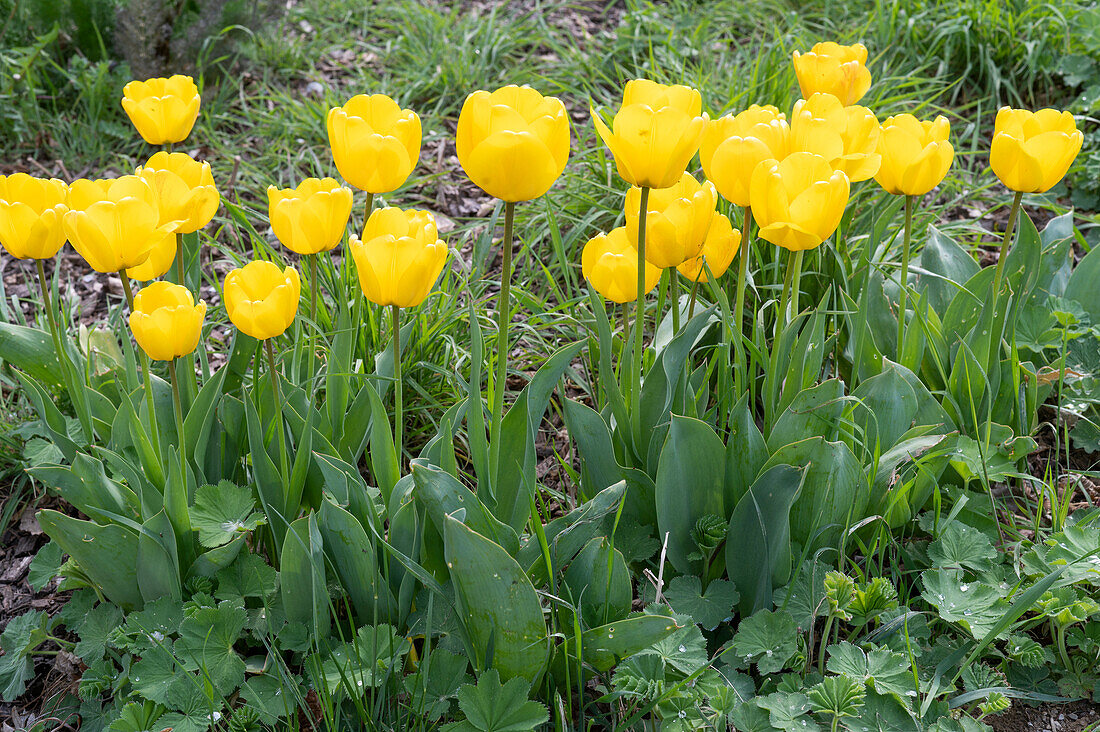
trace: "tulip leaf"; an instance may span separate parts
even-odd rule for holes
[[[806,472],[801,491],[790,512],[790,536],[792,541],[811,551],[824,546],[834,546],[839,533],[863,517],[869,498],[868,480],[851,449],[844,442],[831,442],[821,437],[815,437],[782,447],[772,455],[766,467],[789,465],[806,466]]]
[[[455,591],[458,612],[472,650],[471,659],[478,670],[494,668],[507,677],[522,677],[534,683],[542,674],[548,661],[549,642],[542,610],[534,588],[524,571],[505,550],[455,519],[446,516],[444,533],[445,553]]]
[[[134,559],[138,550],[138,533],[118,523],[103,525],[71,517],[56,511],[45,509],[36,514],[42,530],[62,548],[105,596],[125,610],[140,608],[144,602],[139,588]]]
[[[736,506],[730,519],[725,551],[727,573],[740,594],[740,610],[743,617],[770,606],[773,587],[785,584],[790,572],[792,558],[790,540],[790,511],[802,487],[806,472],[791,465],[776,465],[765,470]]]
[[[576,445],[581,459],[581,474],[582,490],[589,495],[594,495],[600,491],[622,480],[622,470],[616,460],[611,434],[603,417],[589,406],[567,398],[563,403],[564,416],[570,437]]]
[[[36,380],[16,370],[15,375],[23,387],[22,391],[31,401],[46,433],[50,439],[61,451],[66,460],[70,462],[74,460],[78,450],[78,446],[69,436],[64,417],[54,402]]]
[[[639,615],[584,631],[581,635],[581,651],[583,660],[601,673],[609,670],[622,660],[659,642],[683,627],[672,616],[648,615]],[[567,644],[571,653],[575,653],[575,644]]]
[[[930,306],[938,313],[944,313],[949,304],[962,285],[981,269],[973,257],[950,237],[934,226],[929,226],[929,235],[920,254],[915,268],[918,273],[917,290],[927,294]]]
[[[281,550],[283,538],[286,533],[289,518],[286,514],[283,493],[283,480],[265,445],[259,416],[251,396],[246,396],[243,402],[247,425],[249,449],[257,493],[276,543],[276,547]]]
[[[418,459],[412,462],[412,474],[415,486],[413,496],[423,504],[434,526],[442,535],[445,525],[444,518],[448,516],[456,518],[475,531],[502,546],[510,556],[515,556],[520,544],[519,537],[511,527],[499,521],[479,499],[476,495],[453,476],[436,466],[428,465]]]
[[[729,419],[726,453],[724,486],[725,504],[728,510],[732,509],[752,485],[768,458],[768,451],[763,437],[753,418],[746,392],[733,408]]]
[[[34,328],[4,322],[0,322],[0,360],[6,361],[36,379],[60,386],[63,379],[62,367],[50,333]]]
[[[570,562],[584,546],[596,536],[610,535],[614,513],[624,501],[624,495],[630,490],[625,480],[602,491],[590,500],[561,517],[554,519],[544,526],[543,532],[550,547],[553,567],[561,567]],[[545,563],[537,541],[529,541],[521,547],[517,554],[517,559],[522,566],[527,568],[527,574],[535,584],[548,582]]]
[[[592,627],[625,618],[631,610],[632,593],[630,573],[622,554],[604,537],[592,538],[571,562],[563,577],[563,586],[559,591],[579,609],[583,627]]]
[[[324,544],[324,550],[340,580],[341,586],[346,589],[360,621],[387,622],[393,618],[396,608],[392,592],[381,575],[379,561],[373,540],[369,537],[361,524],[349,513],[328,500],[323,500],[318,514],[319,518],[318,525]]]
[[[1092,323],[1100,323],[1100,289],[1097,285],[1100,280],[1100,247],[1094,247],[1077,265],[1070,276],[1064,295],[1066,299],[1077,301],[1088,314]]]
[[[202,387],[187,413],[184,422],[184,431],[186,443],[183,453],[200,470],[205,464],[207,450],[209,445],[218,405],[229,368],[228,364],[217,371]]]
[[[657,472],[656,485],[656,503],[659,537],[664,541],[667,534],[667,558],[674,568],[683,574],[699,574],[704,570],[700,561],[689,559],[689,555],[695,551],[695,544],[691,537],[692,530],[698,520],[707,515],[715,515],[724,519],[730,512],[725,504],[724,487],[726,450],[720,439],[709,425],[697,419],[673,415]]]
[[[135,568],[138,585],[143,599],[147,602],[163,597],[170,597],[178,602],[182,596],[179,561],[177,556],[176,537],[172,525],[163,510],[146,521],[144,525],[145,532],[138,535]]]
[[[328,636],[330,626],[329,597],[327,593],[325,563],[323,544],[316,513],[311,512],[308,516],[300,518],[289,525],[282,548],[280,568],[281,594],[283,606],[289,621],[302,623],[308,627],[318,642]]]
[[[1043,243],[1034,223],[1026,211],[1020,210],[1014,240],[1005,262],[1003,277],[1012,285],[1015,299],[1020,300],[1030,294],[1040,276]]]
[[[828,294],[826,294],[817,307],[813,309],[784,362],[788,365],[782,383],[782,392],[776,411],[781,414],[794,400],[817,382],[821,372],[825,351],[824,333]]]
[[[855,422],[863,429],[863,441],[870,454],[877,454],[891,448],[912,424],[918,408],[916,393],[896,368],[885,368],[881,373],[863,382],[853,391],[852,396],[858,402],[853,415]]]
[[[535,473],[536,450],[535,445],[538,429],[547,408],[551,392],[585,342],[579,342],[560,348],[545,362],[509,409],[502,421],[500,434],[494,437],[500,444],[494,445],[493,455],[499,455],[499,463],[492,485],[494,500],[491,507],[497,518],[519,532],[529,519],[529,496],[534,494],[537,480]]]
[[[395,485],[400,477],[400,470],[387,410],[382,403],[378,393],[367,381],[362,388],[367,391],[372,421],[370,431],[370,453],[372,472],[381,492],[384,501],[388,506]]]
[[[65,500],[89,516],[97,510],[101,510],[138,518],[140,503],[136,495],[127,487],[107,477],[102,461],[83,453],[78,453],[71,466],[40,466],[26,470],[30,475],[58,491]]]
[[[842,417],[847,406],[847,400],[844,395],[844,384],[838,379],[830,379],[800,392],[779,416],[767,439],[769,453],[774,453],[787,445],[815,436],[824,436],[834,440],[840,427]]]

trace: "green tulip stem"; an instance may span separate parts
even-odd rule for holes
[[[646,233],[646,221],[650,188],[642,185],[640,192],[637,247],[637,286],[634,331],[634,346],[632,355],[635,365],[632,371],[631,397],[632,415],[636,427],[640,427],[640,392],[644,365],[643,348],[645,281],[646,260],[645,255]]]
[[[741,394],[741,375],[745,368],[743,361],[744,348],[742,343],[743,333],[743,327],[744,303],[747,284],[748,263],[751,252],[751,227],[752,215],[750,206],[745,206],[740,246],[735,301],[735,309],[732,326],[735,330],[733,341],[741,362],[738,367],[735,387],[736,393]]]
[[[364,228],[365,230],[366,223],[369,219],[373,210],[375,194],[368,191],[366,194],[365,213],[364,222]]]
[[[993,299],[994,309],[999,296],[1005,262],[1007,258],[1010,244],[1021,205],[1023,192],[1016,191],[1011,207],[1004,237],[1001,246],[994,276]]]
[[[141,361],[146,397],[154,448],[157,454],[160,455],[159,432],[155,407],[155,401],[151,381],[151,370],[148,356],[139,344],[138,351]],[[134,313],[134,298],[130,281],[125,269],[118,271],[130,313]]]
[[[779,310],[777,316],[775,338],[778,339],[787,322],[787,317],[788,305],[793,275],[793,266],[795,255],[794,251],[789,251],[788,260],[788,265],[786,269],[781,297]]]
[[[319,281],[317,273],[317,254],[307,255],[310,273],[310,323],[314,330],[309,339],[309,378],[312,379],[316,366],[316,343],[319,329],[316,321],[317,313]]]
[[[185,276],[184,247],[183,235],[177,232],[174,235],[176,239],[176,275],[177,283],[186,287]]]
[[[673,335],[678,334],[680,329],[680,319],[678,270],[674,267],[668,269],[670,277],[670,306],[672,311],[673,325]]]
[[[394,442],[399,466],[402,460],[403,442],[403,398],[400,335],[400,308],[396,305],[391,306],[393,334],[394,392],[395,407],[394,418]]]
[[[265,339],[264,343],[275,402],[277,408],[276,427],[279,436],[280,448],[280,462],[282,474],[284,481],[289,481],[290,477],[289,472],[285,432],[282,413],[282,404],[272,339]]]
[[[899,294],[898,323],[896,353],[898,363],[901,363],[904,351],[905,323],[905,317],[907,308],[908,290],[908,276],[910,256],[913,210],[917,197],[912,195],[906,195],[904,206],[904,221],[902,261],[899,282],[900,289]]]
[[[698,288],[703,272],[701,267],[699,272],[694,279],[690,292],[688,318],[689,322],[693,318]]]
[[[497,311],[498,319],[496,376],[493,385],[492,434],[492,464],[494,468],[492,473],[495,478],[499,467],[500,431],[504,408],[504,395],[506,390],[508,343],[508,327],[510,320],[510,282],[512,274],[513,223],[514,219],[515,202],[506,201],[504,209],[504,235],[502,241],[502,262],[501,281]]]
[[[805,250],[799,250],[793,253],[793,271],[794,269],[790,297],[790,314],[792,320],[799,314],[799,307],[800,283],[802,277],[803,263]]]
[[[180,486],[186,489],[187,483],[187,471],[185,445],[184,419],[175,359],[172,359],[168,364],[173,396],[174,409],[179,449],[180,472],[182,481]]]
[[[62,368],[67,368],[63,354],[61,340],[56,317],[50,295],[50,291],[42,259],[35,260],[43,302],[43,306],[46,312],[49,325],[57,356]]]

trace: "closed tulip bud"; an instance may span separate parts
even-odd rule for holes
[[[620,177],[635,186],[659,189],[675,185],[698,150],[708,118],[701,110],[701,96],[697,90],[681,85],[668,86],[640,78],[626,83],[622,105],[614,118],[610,130],[594,109],[591,112],[597,131],[614,156]]]
[[[678,266],[678,271],[690,281],[708,282],[707,267],[715,279],[726,272],[740,248],[742,234],[735,229],[727,216],[716,212],[713,216],[702,250],[698,256]],[[704,259],[707,265],[704,269]]]
[[[153,248],[174,231],[177,221],[161,222],[156,194],[150,184],[143,177],[128,175],[115,179],[77,180],[70,186],[68,204],[70,209],[64,216],[63,223],[68,240],[94,270],[105,273],[116,272],[141,265],[147,260]]]
[[[174,232],[184,234],[194,232],[206,225],[212,219],[220,204],[220,196],[216,188],[209,163],[196,161],[188,154],[181,152],[169,153],[162,151],[153,155],[144,166],[137,168],[136,174],[148,180],[156,193],[161,222],[178,221]]]
[[[16,173],[9,176],[0,176],[0,243],[11,256],[20,259],[48,259],[54,257],[66,239],[62,222],[67,206],[68,187],[61,180],[35,178],[23,173]]]
[[[591,286],[603,297],[616,303],[633,302],[637,297],[638,258],[636,249],[632,244],[625,227],[617,227],[607,234],[599,234],[587,242],[582,251],[582,273]],[[645,289],[647,294],[657,285],[661,276],[661,270],[646,262],[645,267]]]
[[[807,99],[815,93],[825,93],[834,95],[846,106],[855,104],[865,95],[871,84],[871,74],[866,67],[867,49],[861,44],[846,46],[831,42],[822,42],[814,45],[810,52],[802,53],[795,51],[793,57],[795,71],[803,98]]]
[[[651,190],[647,205],[645,256],[649,263],[659,268],[675,267],[697,256],[703,247],[717,205],[717,192],[713,184],[708,181],[700,183],[689,173],[683,173],[677,183],[671,187]],[[636,243],[638,236],[638,217],[642,189],[634,187],[627,192],[625,204],[626,229],[631,241]]]
[[[422,303],[435,283],[446,261],[448,251],[445,243],[438,239],[435,219],[429,212],[420,210],[405,210],[391,207],[374,211],[366,223],[362,239],[352,236],[348,243],[355,261],[362,293],[373,303],[384,306],[413,307]]]
[[[850,189],[848,178],[842,171],[834,170],[824,158],[811,153],[797,152],[790,155],[782,161],[770,160],[763,162],[754,170],[750,187],[753,203],[752,214],[760,228],[759,236],[770,242],[793,251],[809,249],[818,246],[836,230],[848,200]]]
[[[181,142],[189,135],[199,114],[200,96],[196,85],[190,76],[174,75],[169,78],[155,78],[144,81],[131,81],[124,87],[122,105],[133,125],[148,144],[157,145]]]
[[[465,172],[476,185],[492,196],[510,202],[530,200],[543,195],[563,172],[569,155],[570,135],[569,121],[563,103],[555,97],[544,96],[532,88],[509,85],[490,93],[483,90],[473,92],[466,98],[459,117],[456,138],[457,155]]]
[[[331,178],[308,178],[295,188],[279,189],[270,185],[268,189],[270,223],[277,237],[287,248],[301,255],[308,255],[331,250],[339,244],[345,234],[353,203],[352,191]]]
[[[130,327],[135,339],[151,360],[167,361],[192,353],[197,346],[206,312],[206,304],[200,300],[196,305],[190,291],[182,286],[166,282],[156,282],[140,290],[134,297],[134,308],[129,317]]]
[[[877,151],[880,127],[873,113],[864,106],[843,106],[838,98],[830,94],[819,93],[795,103],[791,124],[791,150],[815,153],[825,158],[834,169],[843,171],[852,182],[867,180],[877,172],[881,163],[881,157]]]
[[[421,147],[422,131],[420,119],[413,111],[401,108],[394,100],[383,94],[353,96],[344,106],[332,108],[327,117],[327,132],[334,159],[341,176],[349,183],[359,189],[373,194],[386,193],[397,189],[405,182],[418,162]]]
[[[263,260],[254,260],[243,267],[232,270],[224,280],[223,297],[228,315],[236,327],[242,332],[261,341],[279,336],[293,323],[297,312],[300,296],[300,280],[298,272],[292,266],[281,269],[274,263]]]
[[[168,233],[157,243],[153,246],[146,261],[139,265],[127,269],[126,274],[130,279],[141,282],[147,282],[162,276],[170,270],[176,256],[177,246],[177,239],[175,233]]]
[[[901,114],[887,119],[882,125],[877,148],[883,161],[874,179],[889,193],[896,195],[925,195],[942,181],[953,161],[954,151],[949,141],[950,123],[944,116],[937,116],[934,121],[921,121],[910,114]]]
[[[700,157],[706,177],[713,182],[720,194],[733,204],[744,207],[750,206],[749,187],[752,172],[758,163],[767,159],[783,159],[788,154],[790,143],[790,130],[784,115],[774,107],[753,105],[735,116],[728,115],[707,123],[701,142]]]
[[[1082,147],[1083,133],[1077,129],[1073,116],[1068,112],[1045,108],[1035,112],[1002,107],[997,114],[990,155],[991,167],[1003,184],[1014,192],[1045,193],[1062,179]]]

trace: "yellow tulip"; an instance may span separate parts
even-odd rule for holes
[[[529,200],[542,196],[563,172],[569,155],[570,137],[569,121],[563,103],[555,97],[544,96],[532,88],[509,85],[490,93],[483,90],[473,92],[466,98],[459,117],[456,135],[456,152],[464,171],[473,182],[492,196],[510,202]]]
[[[297,312],[300,296],[300,279],[297,270],[289,266],[284,269],[269,261],[255,260],[242,267],[233,270],[224,278],[223,297],[228,315],[236,327],[244,333],[260,340],[273,338],[283,333],[293,322]]]
[[[617,227],[607,234],[600,233],[585,244],[582,253],[582,273],[591,286],[606,299],[619,303],[634,301],[637,297],[638,258],[636,250],[632,244],[625,227]],[[647,293],[657,285],[661,276],[661,270],[646,262],[645,267],[645,289]]]
[[[651,190],[647,205],[645,256],[649,263],[659,268],[675,267],[697,256],[703,247],[717,205],[717,192],[713,184],[708,181],[700,183],[690,174],[685,172],[674,186]],[[625,202],[626,230],[632,242],[637,242],[641,188],[633,187],[627,193]]]
[[[954,157],[953,147],[949,141],[950,123],[944,116],[937,116],[934,121],[921,121],[910,114],[901,114],[887,119],[882,123],[877,150],[883,160],[874,179],[889,193],[896,195],[925,195],[942,181],[951,165]]]
[[[122,105],[133,125],[148,144],[157,145],[180,142],[188,137],[199,114],[200,98],[197,87],[190,76],[174,75],[169,78],[155,78],[144,81],[132,81],[125,85],[123,92]]]
[[[793,251],[809,249],[818,246],[836,230],[848,200],[850,188],[848,178],[842,171],[834,170],[823,157],[805,152],[795,152],[782,161],[768,160],[758,165],[753,173],[750,186],[753,203],[752,214],[760,228],[760,236],[768,241]]]
[[[810,52],[800,53],[794,50],[793,57],[794,67],[803,98],[808,98],[816,93],[826,93],[834,95],[846,106],[855,104],[865,95],[871,84],[871,74],[866,67],[867,49],[861,44],[846,46],[831,42],[822,42],[814,45]]]
[[[1036,112],[1002,107],[997,114],[990,155],[991,167],[1003,184],[1013,191],[1037,193],[1046,192],[1062,179],[1082,147],[1083,133],[1077,129],[1073,116],[1068,112],[1045,108]]]
[[[730,202],[743,207],[750,206],[749,185],[752,171],[759,162],[768,159],[783,159],[788,154],[790,142],[790,130],[784,115],[774,107],[753,105],[735,116],[729,115],[708,122],[701,141],[700,157],[706,177],[713,182],[719,193]]]
[[[706,270],[703,266],[704,261],[715,279],[724,274],[739,251],[742,237],[741,233],[735,229],[727,216],[716,212],[713,216],[702,250],[698,256],[678,266],[678,271],[691,282],[698,281],[704,283],[709,281]]]
[[[130,279],[141,282],[147,282],[162,276],[170,270],[176,256],[177,246],[177,236],[173,233],[168,233],[157,243],[151,249],[148,257],[144,263],[127,269],[126,274]]]
[[[144,288],[135,295],[133,312],[129,316],[130,327],[138,344],[152,360],[170,361],[174,358],[187,355],[194,351],[199,339],[206,310],[206,304],[200,300],[196,305],[190,291],[182,286],[166,282],[156,282]]]
[[[157,195],[157,201],[160,212],[161,222],[179,221],[174,232],[184,234],[194,232],[206,225],[212,219],[220,204],[220,196],[216,188],[209,163],[196,161],[188,154],[181,152],[170,153],[162,151],[153,155],[144,166],[138,168],[135,173],[149,181]]]
[[[353,203],[352,191],[331,178],[308,178],[294,188],[280,189],[270,185],[268,190],[270,223],[277,237],[287,248],[301,255],[308,255],[331,250],[339,244],[345,234]]]
[[[429,212],[420,210],[406,210],[390,207],[374,211],[366,223],[362,239],[352,236],[348,243],[355,261],[362,293],[373,303],[384,306],[413,307],[423,302],[438,278],[447,258],[447,246],[438,238],[435,219]]]
[[[330,109],[327,118],[327,132],[334,159],[341,176],[353,186],[373,194],[386,193],[397,189],[405,182],[417,164],[421,147],[422,131],[420,119],[413,111],[401,108],[394,100],[383,94],[353,96],[344,106]]]
[[[0,245],[17,259],[48,259],[54,256],[65,242],[66,238],[62,222],[67,206],[68,187],[61,180],[35,178],[23,173],[16,173],[9,176],[0,176]]]
[[[681,85],[668,86],[643,79],[628,81],[624,90],[623,102],[609,129],[593,108],[591,112],[597,131],[614,156],[619,174],[623,179],[636,186],[656,189],[667,188],[676,184],[699,147],[708,118],[701,110],[701,96],[697,90]]]
[[[809,152],[822,156],[837,170],[843,171],[853,183],[873,177],[880,167],[881,157],[877,151],[880,128],[878,121],[870,110],[861,106],[843,106],[838,98],[830,94],[819,93],[795,103],[791,123],[791,151]]]
[[[178,221],[161,222],[156,195],[149,182],[140,176],[128,175],[115,179],[77,180],[70,186],[68,200],[69,210],[64,216],[63,223],[68,240],[94,270],[105,273],[116,272],[141,265],[147,260],[152,250],[164,237],[172,234]]]

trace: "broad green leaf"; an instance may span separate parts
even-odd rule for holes
[[[0,649],[5,653],[0,658],[0,700],[10,702],[22,695],[25,690],[26,683],[34,677],[33,662],[29,654],[47,639],[49,618],[44,611],[30,611],[9,620],[0,636]]]
[[[779,465],[765,470],[736,506],[731,517],[726,542],[726,572],[741,594],[740,609],[743,616],[770,606],[773,586],[785,584],[791,569],[790,511],[803,485],[806,473],[790,465]]]
[[[558,592],[579,608],[584,627],[594,627],[625,618],[631,610],[632,594],[630,573],[622,554],[612,547],[605,537],[598,537],[589,541],[568,567],[563,577],[564,586]]]
[[[417,458],[411,465],[415,488],[412,495],[424,505],[433,523],[440,533],[444,530],[444,516],[456,516],[456,512],[463,511],[462,521],[473,530],[500,545],[511,555],[515,555],[519,548],[519,537],[511,527],[498,520],[473,492],[468,489],[456,478],[438,467],[426,464]]]
[[[786,732],[819,732],[821,728],[808,714],[811,709],[811,704],[807,695],[800,692],[775,692],[765,696],[757,697],[756,704],[767,710],[771,728]]]
[[[28,473],[59,492],[63,498],[87,515],[92,515],[98,511],[105,511],[137,519],[140,514],[140,501],[132,490],[107,476],[102,461],[83,453],[78,453],[70,466],[45,466],[29,469]]]
[[[563,411],[569,435],[576,445],[581,458],[581,471],[582,483],[588,495],[593,495],[623,479],[622,470],[617,462],[610,432],[606,422],[600,414],[586,405],[567,398],[563,403]]]
[[[191,405],[184,420],[184,434],[186,438],[186,444],[182,453],[196,466],[201,468],[205,463],[206,455],[214,427],[218,404],[223,392],[223,387],[229,367],[228,363],[217,371],[200,389],[196,399]]]
[[[190,512],[193,527],[198,531],[200,543],[207,548],[211,548],[223,545],[240,535],[254,530],[260,525],[266,522],[263,516],[255,510],[255,502],[250,489],[238,486],[228,481],[222,481],[216,485],[203,485],[197,489],[194,503]]]
[[[231,601],[243,606],[246,598],[257,598],[266,601],[275,593],[278,587],[276,571],[264,561],[260,555],[248,552],[239,555],[230,565],[216,572],[217,589],[214,594],[217,599]]]
[[[732,618],[734,608],[740,597],[733,583],[720,579],[711,581],[703,593],[700,577],[691,575],[684,575],[673,578],[664,592],[665,599],[676,612],[690,616],[694,621],[705,629],[712,631],[720,624]]]
[[[727,509],[732,509],[753,484],[767,460],[768,452],[764,438],[754,420],[748,401],[749,396],[746,392],[735,405],[730,415],[726,448],[724,485],[725,503]]]
[[[706,641],[700,629],[686,615],[675,618],[679,627],[663,638],[652,642],[650,646],[640,651],[638,655],[654,655],[660,657],[667,668],[677,671],[680,678],[693,674],[706,666],[708,662],[708,658]],[[646,612],[664,612],[660,606],[650,606]]]
[[[1091,323],[1100,323],[1100,288],[1096,287],[1100,279],[1100,247],[1094,247],[1077,265],[1070,276],[1063,296],[1067,299],[1077,301],[1089,315]]]
[[[973,257],[948,236],[935,227],[931,225],[928,230],[929,235],[917,261],[918,267],[914,268],[918,273],[917,289],[928,294],[930,307],[938,313],[944,313],[958,289],[979,271],[979,266]]]
[[[326,585],[325,562],[321,535],[317,522],[317,514],[312,512],[308,516],[298,519],[290,525],[283,546],[280,565],[281,597],[288,621],[304,623],[312,632],[317,643],[328,636],[330,625],[329,598]]]
[[[145,698],[171,708],[181,708],[205,701],[200,678],[183,666],[172,650],[172,642],[168,640],[152,646],[133,665],[130,670],[130,680],[135,692]]]
[[[816,436],[834,440],[839,430],[841,418],[847,406],[844,396],[844,385],[837,379],[831,379],[800,392],[780,415],[767,439],[768,451],[774,455],[785,446]]]
[[[50,541],[38,550],[28,568],[27,578],[28,582],[35,591],[41,591],[59,573],[62,562],[63,552],[59,544]]]
[[[581,636],[582,655],[585,662],[594,667],[597,671],[606,672],[622,660],[640,652],[682,628],[673,617],[646,614],[635,616],[603,626],[584,631]],[[575,648],[570,648],[569,653],[575,653]]]
[[[138,548],[138,536],[136,532],[115,523],[102,525],[74,518],[53,510],[43,509],[36,514],[42,530],[62,547],[83,571],[103,592],[110,599],[124,609],[138,608],[144,603],[138,584],[134,561]]]
[[[460,686],[473,680],[467,673],[469,662],[464,656],[436,648],[418,665],[416,672],[403,676],[403,683],[405,690],[409,695],[409,709],[418,716],[430,721],[436,721],[450,710],[451,700],[456,694]]]
[[[979,581],[965,581],[960,579],[957,573],[949,570],[927,570],[921,576],[924,589],[922,595],[927,602],[936,607],[940,617],[946,621],[960,624],[977,639],[981,639],[1009,609],[1009,604],[997,589]]]
[[[866,651],[848,642],[828,646],[827,669],[833,673],[842,674],[860,681],[881,694],[892,694],[902,703],[908,706],[913,705],[917,697],[912,670],[906,655],[885,649],[877,648]]]
[[[761,610],[742,620],[734,637],[731,648],[723,654],[728,661],[739,666],[746,666],[750,663],[755,663],[760,674],[776,673],[784,669],[797,651],[798,631],[793,619],[784,611]]]
[[[62,368],[50,333],[33,328],[4,322],[0,322],[0,360],[6,361],[38,380],[60,385],[63,379]]]
[[[138,535],[135,569],[140,592],[147,602],[162,597],[170,597],[178,601],[182,598],[181,575],[175,535],[171,522],[162,510],[146,521],[143,526],[144,531]]]
[[[483,732],[531,732],[549,719],[549,712],[545,706],[537,702],[528,700],[530,684],[519,678],[511,678],[502,685],[497,671],[493,669],[482,674],[476,686],[464,685],[458,691],[458,706],[466,718],[466,728]],[[462,730],[462,722],[444,726],[444,730]]]
[[[958,521],[952,521],[928,547],[928,558],[937,569],[958,569],[967,568],[979,571],[990,569],[998,556],[988,537],[978,530]]]
[[[444,530],[445,554],[455,591],[456,604],[472,651],[475,668],[499,670],[509,677],[520,676],[533,682],[541,676],[548,661],[549,641],[538,596],[523,570],[505,550],[455,519],[447,517]]]
[[[327,689],[330,693],[338,689],[352,697],[358,696],[366,688],[378,688],[395,676],[400,675],[402,661],[412,648],[409,640],[403,637],[389,624],[367,625],[360,628],[351,642],[340,645],[325,658],[321,670]]]
[[[350,514],[328,500],[323,500],[318,515],[318,525],[324,544],[324,550],[343,587],[348,593],[360,621],[391,620],[396,612],[396,603],[389,586],[381,576],[379,560],[374,543],[360,523]]]
[[[884,368],[883,372],[863,382],[853,391],[852,396],[859,402],[854,411],[854,421],[864,430],[863,440],[869,454],[883,453],[893,447],[913,423],[918,407],[916,394],[897,369]]]
[[[725,447],[712,428],[700,420],[673,415],[661,457],[656,479],[656,503],[659,534],[662,539],[667,535],[667,558],[677,571],[688,574],[702,572],[701,563],[688,558],[695,548],[690,533],[696,522],[705,515],[728,516],[733,506],[726,507],[723,483],[726,471],[726,452]]]

